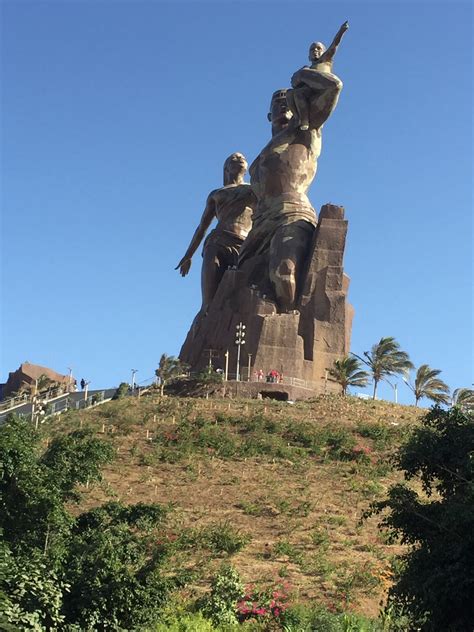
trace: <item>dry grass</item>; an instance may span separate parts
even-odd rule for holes
[[[88,426],[107,437],[117,449],[117,459],[106,469],[104,484],[84,490],[82,510],[114,498],[127,503],[144,502],[173,503],[173,532],[220,523],[252,538],[231,560],[247,582],[273,582],[283,578],[290,583],[298,601],[315,599],[328,605],[335,604],[371,616],[375,615],[389,583],[389,559],[399,548],[387,545],[374,519],[360,524],[361,516],[372,501],[383,496],[388,486],[398,478],[389,465],[388,458],[425,411],[412,407],[341,397],[322,397],[308,403],[289,404],[273,402],[181,399],[153,397],[119,400],[80,413],[71,413],[53,422],[48,431],[49,435]],[[187,594],[198,594],[206,585],[223,557],[187,550],[177,562],[195,569],[197,575]],[[331,448],[339,433],[350,448],[339,453]],[[192,430],[192,438],[181,448],[182,427]],[[260,420],[256,428],[251,424],[254,419]],[[294,428],[300,428],[300,435],[295,437]]]

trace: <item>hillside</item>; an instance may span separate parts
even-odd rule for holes
[[[330,396],[292,405],[277,402],[188,399],[153,395],[136,399],[122,399],[85,411],[71,412],[44,425],[45,439],[81,427],[90,427],[113,444],[118,454],[114,462],[106,468],[101,486],[84,487],[80,511],[115,498],[126,503],[155,502],[172,505],[167,540],[186,537],[186,543],[176,553],[176,564],[188,569],[191,581],[184,594],[193,598],[205,589],[220,563],[229,557],[247,583],[273,584],[284,579],[291,587],[293,601],[315,600],[328,606],[375,616],[389,582],[389,558],[400,549],[386,543],[374,519],[359,523],[370,502],[383,496],[388,486],[397,479],[388,459],[425,411],[383,402]]]

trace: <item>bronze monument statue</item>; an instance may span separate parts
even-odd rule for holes
[[[217,218],[218,222],[215,228],[206,238],[203,248],[203,260],[201,277],[202,303],[200,314],[205,314],[210,303],[227,268],[237,265],[239,250],[252,225],[252,215],[256,200],[251,187],[243,181],[248,166],[245,157],[240,153],[234,153],[224,162],[224,187],[214,190],[209,194],[201,220],[194,234],[186,252],[176,268],[184,276],[189,272],[192,257],[202,240],[213,219]]]
[[[302,86],[309,105],[308,129],[302,129],[299,122],[287,105],[287,90],[280,90],[273,94],[268,118],[272,125],[272,138],[250,167],[251,185],[258,199],[251,230],[240,251],[239,266],[254,255],[265,255],[268,263],[268,276],[273,288],[274,298],[281,313],[295,309],[301,278],[315,226],[317,221],[315,212],[307,196],[307,191],[316,174],[317,162],[321,151],[322,127],[336,106],[342,86],[341,80],[331,73],[325,73],[305,66],[293,75],[292,84]],[[347,28],[346,22],[335,37],[339,39]]]
[[[310,49],[311,66],[299,69],[292,77],[292,89],[279,90],[272,95],[269,117],[273,135],[250,167],[250,186],[242,184],[243,170],[240,179],[226,180],[224,188],[211,193],[204,215],[185,256],[179,264],[183,275],[188,271],[191,258],[214,215],[218,215],[219,225],[206,242],[203,255],[203,306],[192,324],[180,353],[180,359],[190,365],[192,371],[199,371],[209,366],[210,351],[226,369],[238,368],[241,358],[235,342],[235,333],[243,322],[246,326],[245,354],[246,382],[225,383],[235,397],[240,395],[285,398],[307,398],[319,393],[338,392],[339,386],[328,379],[328,371],[336,361],[349,353],[353,309],[347,299],[350,278],[344,273],[343,260],[347,227],[342,205],[326,204],[322,206],[318,219],[307,194],[315,175],[321,150],[322,128],[336,106],[343,84],[332,72],[332,63],[337,47],[349,25],[345,22],[326,52],[322,44],[314,42]],[[255,372],[271,373],[275,371],[285,376],[283,381],[271,386],[252,381]],[[244,231],[236,227],[233,218],[254,208],[251,230],[249,220]],[[231,192],[242,190],[239,206]],[[230,228],[223,222],[227,212],[232,219]],[[235,215],[226,209],[235,205]]]

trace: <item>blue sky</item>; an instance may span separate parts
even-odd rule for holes
[[[221,184],[223,160],[236,150],[253,160],[271,136],[266,116],[272,91],[289,85],[291,74],[306,62],[308,44],[316,38],[328,43],[346,18],[351,25],[337,54],[335,70],[345,83],[338,107],[325,127],[322,153],[310,196],[315,209],[329,201],[345,206],[349,229],[344,268],[351,278],[350,300],[356,308],[351,350],[360,354],[383,336],[395,336],[417,367],[424,362],[443,371],[441,376],[453,388],[472,385],[473,377],[472,292],[472,8],[469,2],[169,2],[2,1],[2,350],[0,382],[25,359],[67,374],[67,366],[97,389],[130,379],[132,368],[138,369],[137,382],[152,377],[161,353],[177,354],[200,303],[200,250],[194,257],[191,273],[183,280],[175,269],[200,218],[208,192]],[[400,401],[412,402],[411,393],[400,384]],[[386,385],[379,394],[391,399],[391,389]]]

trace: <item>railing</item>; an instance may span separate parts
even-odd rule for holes
[[[51,414],[57,414],[72,409],[83,409],[103,403],[110,400],[105,398],[105,390],[103,391],[96,392],[90,395],[86,398],[73,401],[63,400],[56,405],[52,404]],[[58,406],[64,403],[64,406],[60,407]]]
[[[0,411],[5,411],[24,404],[28,402],[30,398],[27,393],[23,393],[23,394],[13,397],[7,399],[0,403]]]
[[[321,387],[316,382],[305,380],[299,378],[287,377],[283,377],[282,381],[283,383],[298,387],[303,388],[314,390]]]
[[[243,367],[240,373],[240,382],[249,383],[257,383],[262,385],[269,384],[279,384],[289,386],[293,386],[301,388],[305,388],[311,390],[320,389],[321,385],[311,381],[289,376],[282,376],[273,379],[269,376],[264,375],[259,380],[253,371],[248,379],[248,369]],[[235,381],[237,376],[236,373],[229,372],[227,375],[227,381]],[[200,374],[198,373],[190,373],[191,376]],[[222,375],[223,380],[224,382],[224,375]]]
[[[110,400],[110,398],[105,398],[106,390],[102,391],[97,391],[85,398],[73,400],[63,393],[64,397],[57,402],[53,402],[45,400],[40,400],[36,409],[30,413],[28,415],[37,427],[39,423],[43,423],[47,418],[55,415],[59,415],[70,410],[81,410],[102,404]]]
[[[4,412],[25,404],[31,402],[34,396],[33,392],[29,393],[26,392],[11,398],[7,399],[0,403],[0,412]],[[59,386],[37,393],[37,397],[41,398],[44,401],[49,401],[62,396],[68,393],[68,389],[63,386]]]
[[[59,386],[37,394],[38,397],[47,402],[57,398],[62,397],[68,394],[70,392],[63,386]]]

